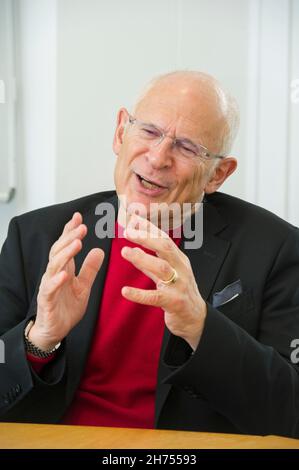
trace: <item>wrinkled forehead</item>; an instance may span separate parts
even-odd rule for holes
[[[217,131],[218,127],[224,125],[224,118],[222,110],[220,106],[218,96],[205,86],[192,86],[186,83],[174,84],[165,82],[157,84],[146,93],[136,106],[135,110],[135,114],[138,118],[155,124],[165,129],[173,129],[178,134],[183,134],[187,133],[191,136],[199,136],[208,133],[210,134],[211,130]]]

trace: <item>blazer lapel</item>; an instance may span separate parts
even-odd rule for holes
[[[228,253],[231,243],[230,241],[222,239],[217,235],[228,225],[214,206],[207,202],[204,203],[203,232],[203,243],[201,248],[197,250],[185,250],[183,246],[182,250],[189,259],[201,294],[204,300],[208,300],[209,296],[217,278],[218,273]]]
[[[222,265],[229,251],[231,242],[220,238],[217,234],[226,227],[227,224],[214,206],[207,202],[204,202],[203,227],[203,243],[200,249],[184,249],[184,237],[182,240],[182,250],[190,260],[191,266],[201,294],[204,299],[208,300]],[[172,385],[163,383],[163,379],[169,375],[170,370],[163,362],[164,353],[171,335],[171,333],[165,328],[160,357],[158,373],[158,382],[156,400],[155,421],[157,426],[160,413],[167,397],[171,389]]]
[[[105,258],[92,287],[89,300],[85,314],[82,320],[77,324],[66,338],[67,362],[67,387],[66,396],[67,404],[69,405],[79,384],[91,343],[96,322],[98,318],[98,312],[106,275],[111,246],[111,238],[106,237],[101,239],[96,236],[95,229],[96,223],[99,219],[99,216],[95,215],[95,206],[83,216],[83,221],[87,226],[88,232],[84,240],[82,249],[75,259],[77,275],[85,258],[89,251],[93,248],[101,248],[105,253]],[[118,204],[117,196],[113,196],[105,201],[98,201],[112,204],[116,217]]]

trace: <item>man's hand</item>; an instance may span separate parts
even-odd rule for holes
[[[125,237],[130,240],[155,252],[157,257],[147,253],[139,247],[133,248],[125,247],[122,251],[122,256],[156,283],[157,289],[153,290],[146,290],[126,286],[122,290],[122,295],[129,300],[146,305],[151,305],[162,308],[165,313],[165,323],[167,327],[174,335],[182,337],[195,351],[200,340],[204,326],[207,310],[206,304],[199,292],[189,260],[180,250],[170,237],[147,220],[133,214],[125,232]],[[170,279],[175,269],[179,277],[174,284],[164,285],[161,281]]]
[[[51,349],[66,336],[75,325],[81,320],[85,313],[92,285],[104,259],[104,252],[100,249],[92,249],[86,257],[80,271],[79,275],[75,277],[75,267],[74,258],[80,251],[82,247],[82,240],[87,233],[87,228],[82,222],[82,216],[77,211],[65,226],[62,235],[53,245],[49,254],[49,262],[42,278],[37,299],[37,310],[36,321],[29,334],[29,338],[35,345],[44,350]]]

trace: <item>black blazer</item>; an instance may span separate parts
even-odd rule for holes
[[[299,338],[299,238],[298,229],[259,207],[221,193],[216,193],[207,197],[204,204],[204,240],[201,249],[185,251],[190,260],[201,294],[208,303],[208,313],[204,330],[200,343],[194,355],[185,341],[170,334],[166,327],[160,358],[156,399],[156,428],[255,434],[274,434],[299,437],[299,367],[290,360],[292,339]],[[95,215],[95,207],[99,202],[111,201],[117,209],[115,191],[91,195],[74,201],[34,211],[11,220],[8,236],[0,255],[0,334],[5,346],[5,363],[0,365],[0,420],[7,421],[46,423],[58,423],[70,405],[80,381],[89,350],[96,321],[109,255],[111,239],[97,239],[94,228],[99,216]],[[94,283],[85,316],[64,341],[54,361],[46,366],[40,377],[35,373],[26,359],[23,336],[25,322],[36,313],[36,298],[41,278],[46,268],[50,247],[60,235],[65,224],[75,211],[80,211],[89,230],[82,249],[76,258],[76,268],[79,269],[88,251],[94,247],[102,247],[106,254],[104,263]],[[243,292],[232,300],[216,308],[214,294],[221,291],[228,285],[239,280]]]

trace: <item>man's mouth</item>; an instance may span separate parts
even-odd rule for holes
[[[144,177],[136,173],[135,173],[142,185],[147,189],[167,189],[167,187],[162,185],[157,182]]]

